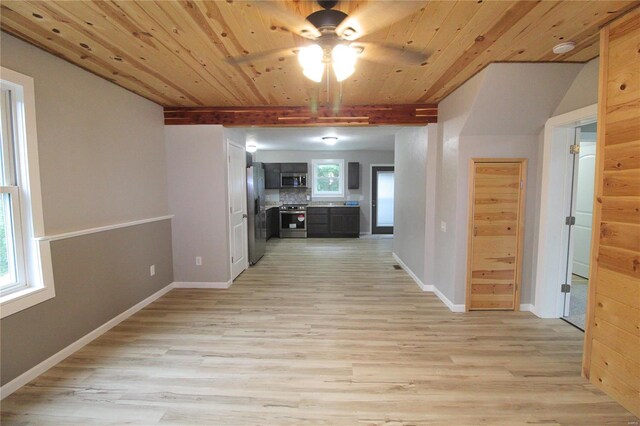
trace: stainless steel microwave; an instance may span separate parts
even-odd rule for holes
[[[307,188],[307,173],[281,173],[281,188]]]

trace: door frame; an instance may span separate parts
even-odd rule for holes
[[[524,243],[525,217],[525,208],[527,181],[527,167],[528,159],[524,158],[472,158],[469,162],[468,193],[468,210],[467,249],[466,282],[465,312],[469,312],[471,293],[471,275],[473,247],[472,246],[473,236],[475,185],[475,165],[479,163],[521,163],[521,180],[520,197],[518,205],[518,218],[519,216],[517,236],[516,271],[513,307],[513,311],[520,311],[520,297],[522,282],[522,266]]]
[[[373,168],[378,167],[394,167],[394,175],[395,173],[395,164],[370,164],[369,183],[370,201],[369,205],[370,209],[370,225],[369,234],[373,235],[374,219],[373,192],[374,175],[373,177]],[[390,235],[388,234],[374,234],[377,235]],[[395,207],[395,198],[394,200],[394,209]],[[394,177],[395,180],[395,174]]]
[[[541,160],[542,173],[540,195],[540,209],[538,213],[537,256],[537,264],[535,272],[534,295],[535,303],[531,311],[540,318],[562,318],[565,299],[560,287],[565,277],[566,269],[566,251],[569,244],[568,230],[563,218],[572,214],[569,210],[569,200],[571,195],[572,157],[567,147],[574,142],[575,127],[597,121],[597,103],[583,108],[553,117],[547,120],[544,131],[543,154]],[[599,154],[596,143],[596,162]]]
[[[232,235],[231,200],[231,178],[230,155],[230,146],[232,145],[242,149],[244,153],[245,167],[246,169],[246,146],[227,138],[226,144],[227,168],[227,226],[228,248],[229,274],[229,282],[232,282],[236,278],[233,278],[233,263],[232,258],[233,254],[232,239]],[[245,245],[245,263],[243,266],[243,270],[238,276],[249,267],[248,250],[248,229],[247,206],[247,188],[246,171],[245,173],[245,179],[243,179],[243,194],[242,198],[243,202],[243,230]]]

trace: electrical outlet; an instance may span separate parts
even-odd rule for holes
[[[198,256],[195,258],[196,266],[202,266],[202,257]]]
[[[151,265],[150,268],[150,276],[154,276],[156,272],[155,271],[155,265]]]
[[[446,222],[442,221],[441,222],[441,230],[442,232],[446,232],[446,226],[447,226]]]

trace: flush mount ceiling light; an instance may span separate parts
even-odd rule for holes
[[[326,137],[322,137],[323,142],[326,144],[331,146],[336,144],[338,139],[337,137],[333,136],[324,136]]]
[[[556,54],[563,54],[567,53],[571,51],[575,48],[576,44],[575,42],[564,42],[566,43],[561,43],[553,47],[553,52]]]
[[[298,54],[298,60],[303,69],[303,73],[306,77],[315,82],[321,82],[325,68],[328,64],[332,65],[337,81],[343,81],[355,72],[355,66],[357,59],[358,49],[342,44],[338,44],[333,47],[329,45],[324,48],[317,44],[314,44],[301,48]]]
[[[246,145],[246,151],[250,153],[254,153],[257,151],[258,147],[256,142],[247,142]]]

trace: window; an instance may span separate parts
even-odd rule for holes
[[[20,213],[20,191],[16,171],[17,166],[16,155],[16,126],[13,122],[17,119],[16,108],[16,100],[13,91],[3,85],[1,89],[0,122],[1,131],[0,138],[0,270],[0,296],[20,289],[26,286],[26,276],[25,272],[22,225],[22,217]]]
[[[41,239],[43,232],[43,226],[35,118],[35,107],[33,79],[0,66],[0,261],[0,317],[5,317],[55,296],[51,263],[49,242]]]
[[[312,160],[313,174],[313,188],[312,195],[315,197],[344,197],[344,160],[326,160]]]

